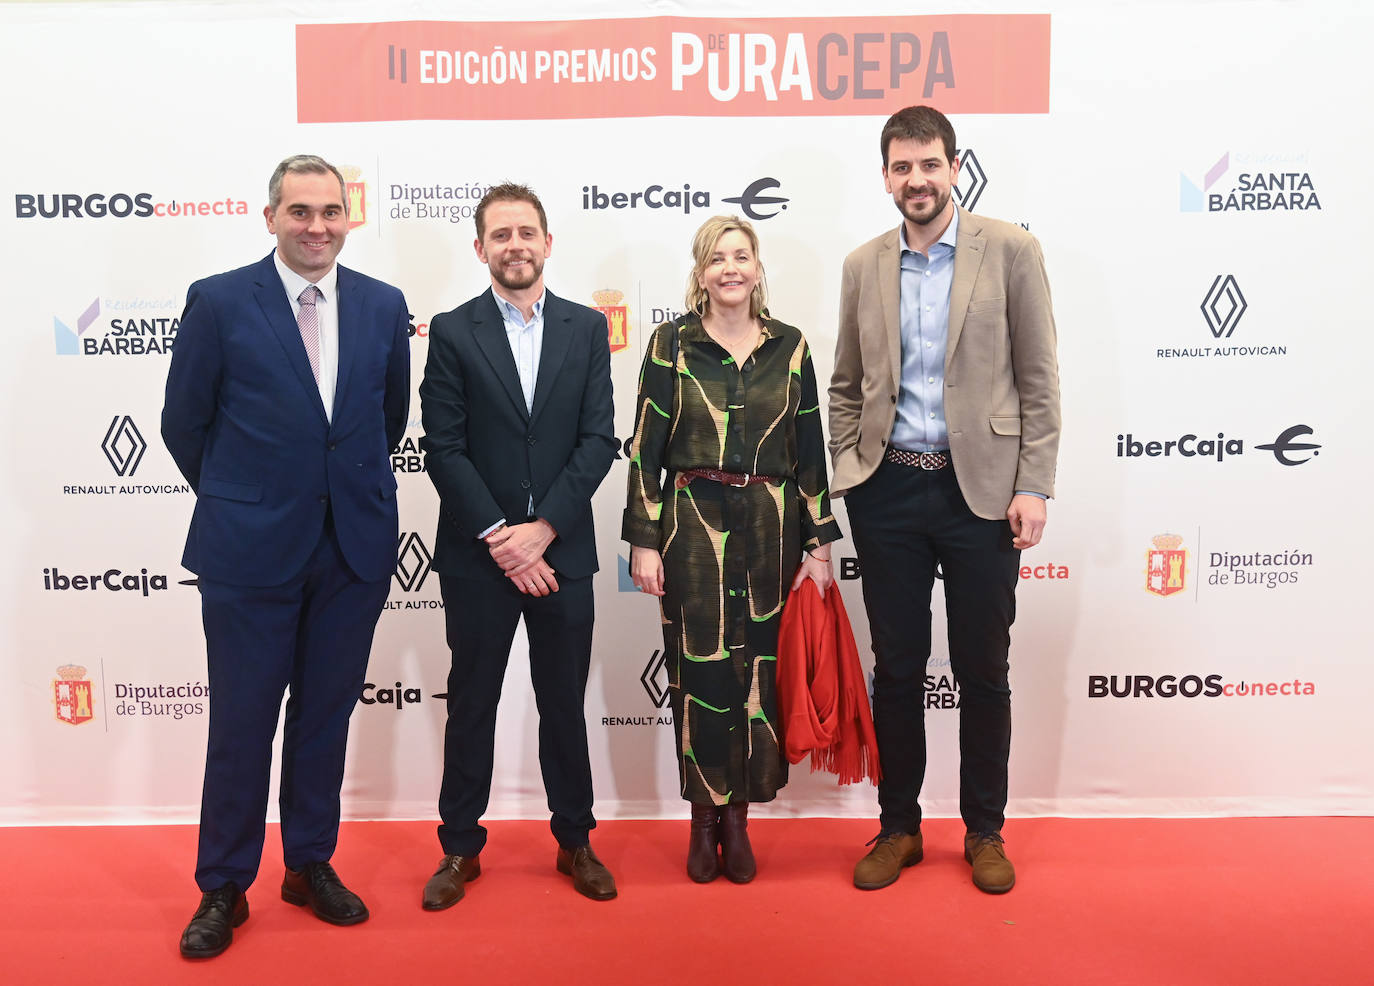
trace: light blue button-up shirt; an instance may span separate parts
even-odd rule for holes
[[[900,325],[902,349],[902,366],[896,418],[890,440],[894,447],[915,451],[935,451],[949,448],[943,398],[945,357],[947,348],[950,301],[959,216],[957,209],[942,236],[929,249],[929,257],[908,247],[904,222],[899,229],[901,250],[900,269]]]
[[[517,369],[527,410],[531,413],[541,351],[544,322],[543,312],[546,292],[533,304],[531,320],[526,322],[519,308],[493,290],[493,295],[502,316],[507,337]],[[507,519],[503,519],[477,535],[479,540],[506,524]],[[528,507],[529,512],[533,513],[533,500],[531,495]]]
[[[526,323],[518,306],[492,291],[502,316],[507,336],[517,368],[525,400],[527,412],[531,412],[541,350],[544,325],[543,311],[546,294],[542,294],[532,307],[532,318]]]

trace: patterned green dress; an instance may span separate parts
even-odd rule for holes
[[[666,574],[661,609],[683,798],[698,805],[771,801],[788,778],[777,711],[775,677],[780,614],[803,551],[842,537],[829,506],[823,432],[811,354],[799,329],[763,316],[762,340],[742,367],[707,334],[698,317],[690,314],[654,330],[641,372],[623,537],[632,545],[660,550]],[[679,485],[676,474],[695,467],[775,477],[770,481],[736,489],[700,477]]]

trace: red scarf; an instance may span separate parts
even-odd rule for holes
[[[786,755],[791,764],[799,763],[809,751],[812,770],[837,773],[839,784],[857,783],[866,777],[876,784],[881,775],[877,745],[865,682],[853,634],[838,588],[833,585],[823,598],[810,578],[789,594],[781,620],[778,646],[777,691]]]

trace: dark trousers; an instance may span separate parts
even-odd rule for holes
[[[319,543],[303,570],[283,585],[264,588],[236,586],[200,580],[210,699],[208,740],[195,881],[204,892],[231,881],[246,890],[256,879],[263,847],[272,751],[282,699],[286,693],[279,800],[284,861],[291,868],[330,859],[336,847],[349,720],[362,688],[376,623],[388,593],[389,581],[359,582],[341,555],[331,522],[327,524]]]
[[[960,811],[969,832],[998,832],[1004,823],[1011,724],[1008,673],[1009,630],[1014,618],[1020,552],[1012,547],[1008,521],[983,519],[972,513],[960,493],[952,466],[935,472],[884,462],[869,480],[847,493],[848,515],[861,568],[864,599],[872,635],[875,663],[873,712],[883,775],[879,788],[881,830],[916,832],[922,815],[918,801],[926,765],[924,715],[926,670],[931,648],[930,601],[937,563],[943,574],[951,668],[959,689]]]
[[[511,645],[520,617],[524,615],[529,643],[530,672],[539,718],[539,758],[551,819],[552,833],[560,846],[571,849],[586,844],[595,822],[592,812],[593,794],[583,705],[591,654],[593,619],[592,577],[572,579],[558,575],[559,591],[545,597],[525,596],[506,577],[440,578],[452,662],[448,682],[448,717],[445,732],[443,777],[439,800],[439,839],[444,853],[474,857],[484,848],[487,833],[480,821],[488,806],[492,776],[497,709]]]

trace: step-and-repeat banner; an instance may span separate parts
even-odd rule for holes
[[[158,437],[163,384],[189,282],[264,257],[275,244],[262,219],[269,171],[287,153],[321,153],[347,176],[351,227],[342,262],[402,287],[414,316],[410,347],[418,388],[431,317],[484,290],[489,278],[473,252],[473,207],[493,182],[528,181],[546,203],[554,248],[545,273],[550,289],[607,314],[619,435],[628,440],[638,368],[652,327],[680,312],[693,230],[712,213],[741,213],[757,225],[776,314],[806,332],[823,382],[832,364],[842,257],[899,220],[880,174],[879,127],[897,107],[927,101],[949,112],[958,131],[962,206],[1027,227],[1044,245],[1059,325],[1065,420],[1057,492],[1043,545],[1024,554],[1013,654],[1012,814],[1324,814],[1374,811],[1372,668],[1363,594],[1373,415],[1367,224],[1373,212],[1369,76],[1361,73],[1374,13],[1336,0],[1196,4],[1059,0],[907,15],[875,3],[744,3],[581,2],[505,21],[464,3],[15,4],[1,10],[0,254],[8,357],[0,362],[3,642],[0,646],[0,824],[195,819],[209,705],[197,590],[178,560],[194,499]],[[353,726],[344,805],[351,818],[433,817],[440,774],[447,650],[432,553],[438,502],[424,468],[417,396],[405,439],[392,458],[402,512],[396,571]],[[594,498],[600,556],[594,662],[586,707],[601,817],[681,816],[656,605],[633,591],[618,530],[627,473],[624,450]],[[500,719],[492,818],[545,815],[524,633],[513,648]],[[950,671],[938,588],[925,717],[930,737],[927,812],[956,815],[958,690]],[[872,787],[841,788],[799,766],[773,814],[873,815]],[[847,541],[836,545],[837,578],[868,663],[859,566]]]

